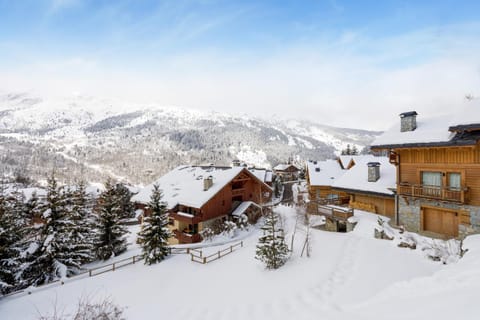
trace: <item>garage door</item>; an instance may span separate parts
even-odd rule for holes
[[[454,211],[449,211],[441,209],[433,208],[422,208],[423,216],[423,230],[441,234],[451,237],[458,237],[458,213]]]

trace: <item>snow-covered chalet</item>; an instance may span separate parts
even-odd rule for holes
[[[371,149],[388,154],[391,162],[396,165],[398,203],[395,222],[414,232],[430,233],[448,238],[465,236],[471,233],[480,233],[480,105],[469,102],[467,106],[457,108],[454,114],[434,117],[421,117],[414,111],[402,113],[397,124],[376,139]]]
[[[148,205],[154,184],[158,184],[163,193],[163,199],[167,204],[169,215],[169,225],[174,234],[175,238],[170,239],[170,244],[183,243],[193,243],[201,241],[200,231],[226,219],[229,215],[233,216],[245,213],[251,220],[255,220],[261,212],[261,207],[271,201],[272,189],[264,182],[269,178],[267,173],[255,169],[253,173],[243,166],[223,167],[209,165],[207,166],[179,166],[143,189],[132,198],[138,208],[148,213]]]

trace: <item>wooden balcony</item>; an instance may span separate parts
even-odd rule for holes
[[[467,201],[468,189],[467,187],[456,188],[444,187],[421,185],[403,183],[398,186],[398,194],[403,195],[415,197],[432,199],[446,201],[456,202],[460,203],[464,203]]]
[[[168,216],[178,221],[184,222],[190,224],[196,224],[203,221],[203,217],[200,215],[193,215],[185,213],[179,212],[171,212]]]
[[[179,243],[195,243],[203,241],[200,235],[201,234],[195,233],[197,234],[192,234],[187,232],[183,232],[178,230],[173,230],[173,232],[176,238],[178,239]]]

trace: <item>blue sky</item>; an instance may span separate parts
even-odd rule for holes
[[[467,94],[480,95],[480,1],[343,1],[339,0],[311,1],[230,1],[203,0],[195,1],[126,1],[48,0],[14,1],[0,0],[0,90],[30,90],[55,94],[68,94],[72,92],[157,102],[161,104],[231,112],[240,111],[265,116],[274,112],[280,116],[313,119],[335,125],[380,128],[386,124],[365,116],[365,110],[382,110],[385,120],[398,112],[413,108],[428,112],[447,110]]]

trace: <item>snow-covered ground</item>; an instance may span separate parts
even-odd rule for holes
[[[333,233],[311,229],[312,249],[310,258],[299,257],[304,238],[302,231],[297,231],[292,258],[280,270],[266,271],[260,261],[254,259],[255,248],[260,230],[256,229],[244,238],[244,247],[239,249],[217,261],[204,265],[191,262],[188,255],[175,255],[156,265],[148,266],[137,264],[91,278],[86,278],[18,297],[13,296],[0,300],[0,319],[37,319],[39,313],[45,315],[55,307],[67,313],[75,309],[79,298],[101,299],[107,296],[124,308],[124,315],[129,319],[229,319],[373,319],[478,319],[477,296],[480,291],[480,236],[467,237],[464,246],[470,250],[459,262],[446,265],[426,259],[424,251],[398,248],[395,241],[373,239],[373,230],[377,224],[378,216],[356,211],[357,226],[352,233]],[[294,208],[277,207],[283,215],[289,245],[295,221]],[[134,245],[125,256],[132,255],[136,249]],[[208,247],[208,252],[215,251],[215,247]]]

